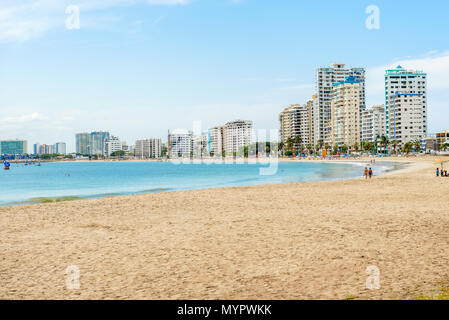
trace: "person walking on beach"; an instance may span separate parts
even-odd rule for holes
[[[439,177],[439,168],[436,168],[436,176]]]
[[[369,168],[369,175],[370,181],[373,175],[373,173],[372,168]]]
[[[366,166],[364,172],[365,179],[368,179],[368,169]]]

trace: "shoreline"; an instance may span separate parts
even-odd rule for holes
[[[363,178],[362,173],[359,177],[344,177],[326,180],[306,181],[302,181],[283,183],[269,183],[249,185],[245,185],[222,187],[195,188],[183,190],[170,189],[164,188],[155,188],[154,190],[148,191],[144,190],[131,193],[126,193],[117,191],[107,195],[99,194],[94,194],[85,196],[69,194],[61,196],[43,196],[30,198],[30,199],[15,201],[1,205],[0,207],[17,206],[23,206],[50,203],[55,203],[69,201],[80,201],[105,198],[109,198],[142,195],[166,192],[185,192],[199,190],[209,190],[233,188],[252,187],[272,185],[276,185],[281,186],[287,184],[319,182],[334,181],[350,181],[350,180]],[[409,161],[387,160],[381,160],[374,163],[366,163],[370,159],[362,160],[354,160],[350,159],[340,160],[336,160],[322,159],[318,163],[344,164],[353,165],[366,164],[366,166],[372,165],[373,166],[386,162],[402,166],[402,168],[397,168],[393,167],[384,171],[379,175],[375,173],[373,177],[378,177],[398,172],[407,168],[405,167],[412,165],[413,163]],[[316,161],[312,160],[291,161],[287,160],[281,160],[278,162],[291,163],[317,163]],[[219,165],[234,164],[242,164],[243,163],[233,163],[220,162]],[[248,164],[246,161],[244,164]]]
[[[449,273],[447,269],[449,214],[446,201],[449,193],[449,179],[435,177],[435,163],[428,161],[412,161],[407,167],[366,181],[362,178],[349,180],[327,181],[169,192],[20,206],[0,207],[0,249],[4,254],[0,264],[0,299],[7,299],[317,299],[407,299],[439,292],[442,285],[449,285]],[[77,266],[81,273],[79,290],[68,290],[65,283],[67,266]],[[378,291],[365,288],[368,266],[377,266],[380,271],[380,287]]]

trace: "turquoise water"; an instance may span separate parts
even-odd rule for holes
[[[44,163],[40,166],[25,166],[21,164],[11,164],[11,170],[0,170],[1,191],[0,196],[0,205],[18,204],[30,202],[39,202],[36,198],[80,197],[85,198],[91,198],[107,196],[208,188],[255,185],[262,184],[279,184],[293,182],[302,182],[352,178],[361,176],[364,164],[344,164],[304,162],[297,162],[279,162],[277,172],[273,175],[260,175],[260,168],[268,168],[268,164],[174,164],[170,162],[64,162]],[[393,169],[393,165],[386,163],[378,164],[373,167],[375,175]]]

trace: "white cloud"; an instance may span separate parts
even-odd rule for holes
[[[117,6],[130,6],[139,3],[146,3],[150,5],[184,5],[189,4],[192,0],[79,0],[75,1],[71,0],[23,0],[19,1],[15,0],[2,0],[0,3],[0,42],[20,42],[41,36],[47,32],[57,27],[64,28],[64,24],[67,17],[65,10],[67,6],[75,4],[80,7],[81,15],[87,11],[92,11]],[[82,20],[81,25],[83,26]]]

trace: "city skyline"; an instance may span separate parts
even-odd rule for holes
[[[422,70],[428,74],[428,133],[434,133],[447,129],[447,106],[449,99],[449,84],[445,76],[449,68],[449,50],[444,44],[448,36],[442,30],[417,21],[444,21],[442,15],[449,7],[446,3],[437,4],[439,11],[414,2],[407,2],[407,6],[378,1],[381,22],[379,30],[370,30],[365,27],[367,5],[353,2],[338,5],[329,1],[319,10],[312,4],[299,4],[289,1],[274,5],[267,2],[243,1],[152,1],[160,4],[150,4],[143,1],[104,1],[100,7],[97,1],[80,1],[80,30],[67,30],[65,26],[67,0],[49,6],[50,1],[40,1],[34,13],[28,16],[25,5],[19,8],[11,1],[4,2],[0,7],[8,23],[0,26],[0,84],[3,89],[0,116],[0,139],[28,139],[28,148],[36,142],[66,141],[68,153],[75,150],[75,133],[107,130],[130,143],[148,137],[165,138],[167,129],[190,129],[194,120],[202,120],[204,130],[234,119],[252,119],[256,130],[278,128],[278,114],[286,106],[305,102],[316,92],[315,81],[316,68],[344,62],[349,67],[363,67],[366,71],[366,107],[384,103],[384,71],[402,64],[404,68]],[[28,23],[43,26],[37,34],[20,28]],[[415,41],[396,41],[412,33]],[[334,37],[337,30],[346,33],[349,37]],[[393,14],[402,9],[404,18]]]

